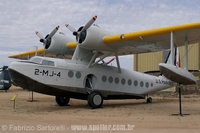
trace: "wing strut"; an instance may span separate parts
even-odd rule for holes
[[[173,32],[171,30],[170,38],[170,42],[171,56],[171,60],[170,64],[173,65],[175,64],[173,64],[174,56],[174,39]]]
[[[98,53],[98,51],[95,51],[95,53],[89,63],[87,67],[89,67],[87,68],[91,67],[91,65],[94,61],[95,60]]]
[[[118,72],[121,73],[121,70],[119,60],[117,52],[115,52],[116,62],[117,62]]]
[[[37,46],[33,46],[37,49],[36,50],[35,56],[39,55],[38,54],[38,47]]]
[[[111,52],[107,54],[102,57],[98,60],[92,64],[91,63],[90,67],[96,64],[101,61],[108,56],[112,54]]]
[[[188,38],[186,36],[185,41],[185,60],[184,69],[187,70],[188,70]]]

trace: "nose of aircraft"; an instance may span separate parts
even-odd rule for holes
[[[23,68],[22,63],[15,61],[10,63],[8,68],[9,74],[11,78],[11,81],[15,84],[19,84],[17,83],[22,82],[20,80],[22,76],[22,73],[26,71],[24,67]]]
[[[9,72],[12,71],[21,71],[19,70],[23,68],[22,67],[21,63],[17,62],[19,61],[13,61],[15,62],[11,62],[8,67]]]

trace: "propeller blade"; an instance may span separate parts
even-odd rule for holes
[[[80,32],[81,34],[81,32],[86,30],[94,23],[97,18],[97,16],[94,16],[82,29]]]
[[[68,24],[64,25],[72,32],[76,32],[76,29],[70,25]]]
[[[54,37],[54,34],[58,31],[59,27],[58,25],[49,35],[46,39],[46,40],[52,37],[53,35]]]
[[[35,32],[37,36],[41,39],[43,39],[45,38],[41,35],[43,34],[41,34],[37,31]]]

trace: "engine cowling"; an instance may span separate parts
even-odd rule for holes
[[[103,43],[103,38],[108,35],[111,34],[107,31],[102,29],[96,25],[91,25],[87,30],[82,32],[79,38],[79,40],[76,40],[79,42],[79,46],[86,49],[90,50],[105,51],[110,50],[110,47],[109,47]]]
[[[50,41],[49,39],[45,47],[45,50],[52,53],[59,55],[65,55],[63,54],[73,55],[74,51],[74,49],[71,49],[67,48],[67,44],[70,42],[74,42],[75,41],[74,38],[72,38],[63,34],[64,33],[60,33],[56,34],[50,38]]]

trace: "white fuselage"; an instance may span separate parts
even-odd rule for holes
[[[32,79],[32,82],[28,84],[32,84],[32,88],[38,88],[36,83],[44,85],[64,91],[82,94],[87,94],[86,88],[87,84],[86,82],[88,75],[92,75],[91,82],[92,90],[97,90],[102,93],[103,97],[107,97],[110,95],[127,95],[144,96],[150,93],[168,88],[174,85],[173,82],[161,76],[157,77],[134,71],[127,70],[123,69],[119,73],[117,68],[113,66],[109,66],[100,64],[95,65],[90,68],[86,67],[88,65],[81,62],[63,59],[59,59],[43,57],[33,57],[36,58],[41,59],[40,63],[34,63],[30,61],[22,61],[12,62],[9,66],[9,70],[11,73],[12,80],[17,84],[24,86],[21,84],[27,84],[27,81],[18,80],[16,74],[12,74],[13,69],[15,72],[25,76],[27,78]],[[49,94],[42,91],[42,88],[40,88],[40,91],[34,90],[39,93]],[[42,63],[44,59],[47,63]],[[54,96],[54,93],[50,94]],[[33,89],[28,89],[33,91]]]

